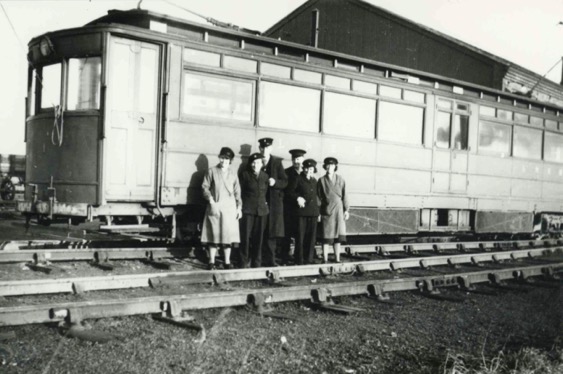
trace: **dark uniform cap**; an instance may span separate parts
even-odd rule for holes
[[[328,157],[324,159],[324,165],[332,164],[337,165],[338,165],[338,160],[336,158],[332,157]]]
[[[263,138],[258,140],[260,147],[264,148],[273,144],[273,139],[271,138]]]
[[[306,159],[303,163],[302,165],[304,169],[312,167],[315,167],[316,169],[317,162],[313,159]]]
[[[262,154],[258,153],[254,153],[249,156],[248,163],[251,164],[256,160],[259,159],[264,159],[264,156]]]
[[[292,158],[295,158],[304,156],[306,153],[306,151],[301,149],[293,149],[288,152],[292,155]]]
[[[229,158],[231,161],[234,157],[234,153],[232,149],[228,147],[222,147],[220,151],[219,157],[223,157],[222,156]]]

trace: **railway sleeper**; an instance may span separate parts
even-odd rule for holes
[[[315,309],[317,309],[339,313],[348,315],[352,313],[365,311],[361,308],[360,308],[343,305],[334,303],[331,290],[327,288],[319,288],[311,290],[313,300],[312,304]]]
[[[515,286],[514,286],[507,284],[503,277],[498,273],[490,273],[488,277],[490,282],[487,285],[494,288],[505,291],[510,291],[522,293],[526,293],[529,291],[528,290],[521,287]]]
[[[94,259],[90,263],[91,265],[99,268],[105,271],[112,271],[115,269],[115,265],[110,262],[109,254],[106,252],[100,251],[96,251],[94,254]]]
[[[382,289],[381,285],[371,284],[367,286],[367,288],[368,292],[367,297],[374,300],[388,304],[392,304],[390,302],[390,297],[388,293],[384,293]]]
[[[168,323],[185,328],[192,329],[198,331],[202,331],[205,329],[201,323],[194,322],[195,318],[187,313],[186,311],[181,309],[177,302],[174,300],[170,300],[168,301],[164,301],[160,303],[161,313],[153,315],[153,319],[159,321]]]
[[[33,254],[33,262],[29,262],[25,265],[32,270],[42,272],[46,274],[50,274],[53,270],[54,268],[48,260],[46,255],[43,253],[38,252]]]
[[[258,314],[263,317],[267,317],[271,318],[288,320],[293,321],[297,321],[298,317],[284,313],[275,312],[273,306],[270,304],[273,300],[273,294],[259,293],[252,294],[248,295],[248,305]]]
[[[545,288],[556,289],[560,288],[560,284],[554,283],[552,278],[551,282],[547,277],[543,276],[543,279],[537,279],[530,276],[529,272],[524,269],[520,270],[514,271],[513,275],[516,281],[520,284],[527,286],[540,287]]]
[[[457,286],[457,279],[454,277],[445,277],[439,278],[427,279],[417,282],[417,286],[420,293],[420,295],[433,299],[440,300],[456,302],[462,302],[466,300],[462,297],[459,297],[450,295],[446,295],[440,292],[439,287],[448,287]]]

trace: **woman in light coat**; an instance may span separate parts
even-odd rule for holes
[[[223,147],[220,152],[218,165],[209,169],[204,178],[202,186],[204,198],[209,202],[204,216],[202,235],[202,243],[207,243],[209,250],[209,262],[208,266],[210,270],[216,269],[215,262],[218,247],[222,247],[224,254],[224,269],[231,269],[230,257],[232,243],[240,243],[240,237],[238,220],[242,215],[242,204],[239,180],[236,173],[229,168],[234,157],[234,153],[229,147]]]
[[[338,166],[338,160],[333,157],[327,157],[324,161],[323,168],[327,171],[326,175],[319,179],[317,192],[321,202],[320,208],[322,233],[321,232],[323,255],[324,263],[328,262],[328,247],[333,244],[334,253],[336,262],[340,262],[340,251],[341,243],[346,241],[346,226],[345,222],[349,217],[349,207],[344,179],[336,173]]]

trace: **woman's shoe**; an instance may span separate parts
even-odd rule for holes
[[[215,263],[209,263],[208,266],[208,270],[217,270]]]
[[[230,264],[225,264],[224,263],[223,268],[226,270],[232,269],[232,264],[228,263]]]

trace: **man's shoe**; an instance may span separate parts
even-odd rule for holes
[[[209,263],[208,266],[208,270],[214,271],[212,270],[217,270],[215,263]]]

